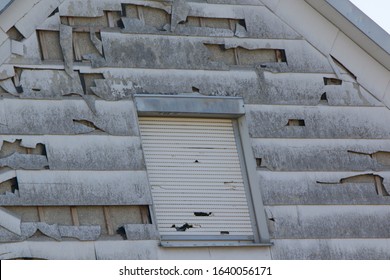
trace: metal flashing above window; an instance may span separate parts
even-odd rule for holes
[[[177,95],[173,96],[151,95],[135,95],[135,101],[139,116],[171,116],[204,117],[210,117],[229,118],[241,116],[245,114],[245,111],[243,99],[238,97],[218,97],[196,96],[183,96]]]

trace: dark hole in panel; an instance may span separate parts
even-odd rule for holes
[[[342,80],[335,78],[330,78],[324,77],[324,85],[342,85]]]
[[[305,121],[302,119],[289,119],[287,125],[285,126],[297,126],[304,127],[305,125]]]

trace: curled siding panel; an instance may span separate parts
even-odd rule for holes
[[[142,143],[149,177],[159,230],[161,235],[209,235],[252,236],[253,234],[235,138],[232,121],[223,119],[163,118],[141,117],[140,122],[140,129],[142,137]],[[187,223],[189,228],[180,228]]]

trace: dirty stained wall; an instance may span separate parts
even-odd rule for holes
[[[183,258],[306,259],[389,259],[390,243],[390,144],[389,109],[383,105],[376,88],[361,84],[358,77],[336,57],[300,33],[290,16],[283,19],[283,12],[296,3],[309,15],[317,13],[303,1],[217,0],[190,1],[96,0],[92,1],[60,0],[42,0],[26,5],[16,0],[0,17],[0,258],[89,259],[179,259]],[[258,188],[262,191],[272,245],[263,247],[159,248],[159,235],[153,219],[153,206],[139,131],[137,112],[133,99],[135,94],[149,94],[197,96],[243,97],[252,151],[257,164]],[[327,31],[336,29],[329,21],[322,28]]]

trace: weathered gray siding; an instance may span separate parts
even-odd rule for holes
[[[383,89],[388,86],[388,77],[364,55],[368,73],[379,73],[368,77],[352,71],[347,66],[360,59],[356,45],[348,45],[344,34],[301,0],[288,1],[233,0],[183,1],[103,0],[87,1],[65,0],[40,0],[22,6],[17,0],[0,17],[0,258],[103,259],[203,259],[207,258],[310,259],[390,259],[390,141],[389,109],[379,100],[386,100]],[[134,94],[144,94],[239,97],[244,99],[248,129],[259,180],[273,245],[269,247],[216,248],[159,248],[158,243],[159,236],[153,219],[153,206],[139,131],[136,107],[133,101]],[[314,24],[304,29],[296,15],[300,10]],[[339,34],[330,52],[332,34]],[[344,66],[339,60],[346,55],[348,63]],[[313,28],[323,26],[321,34]]]

